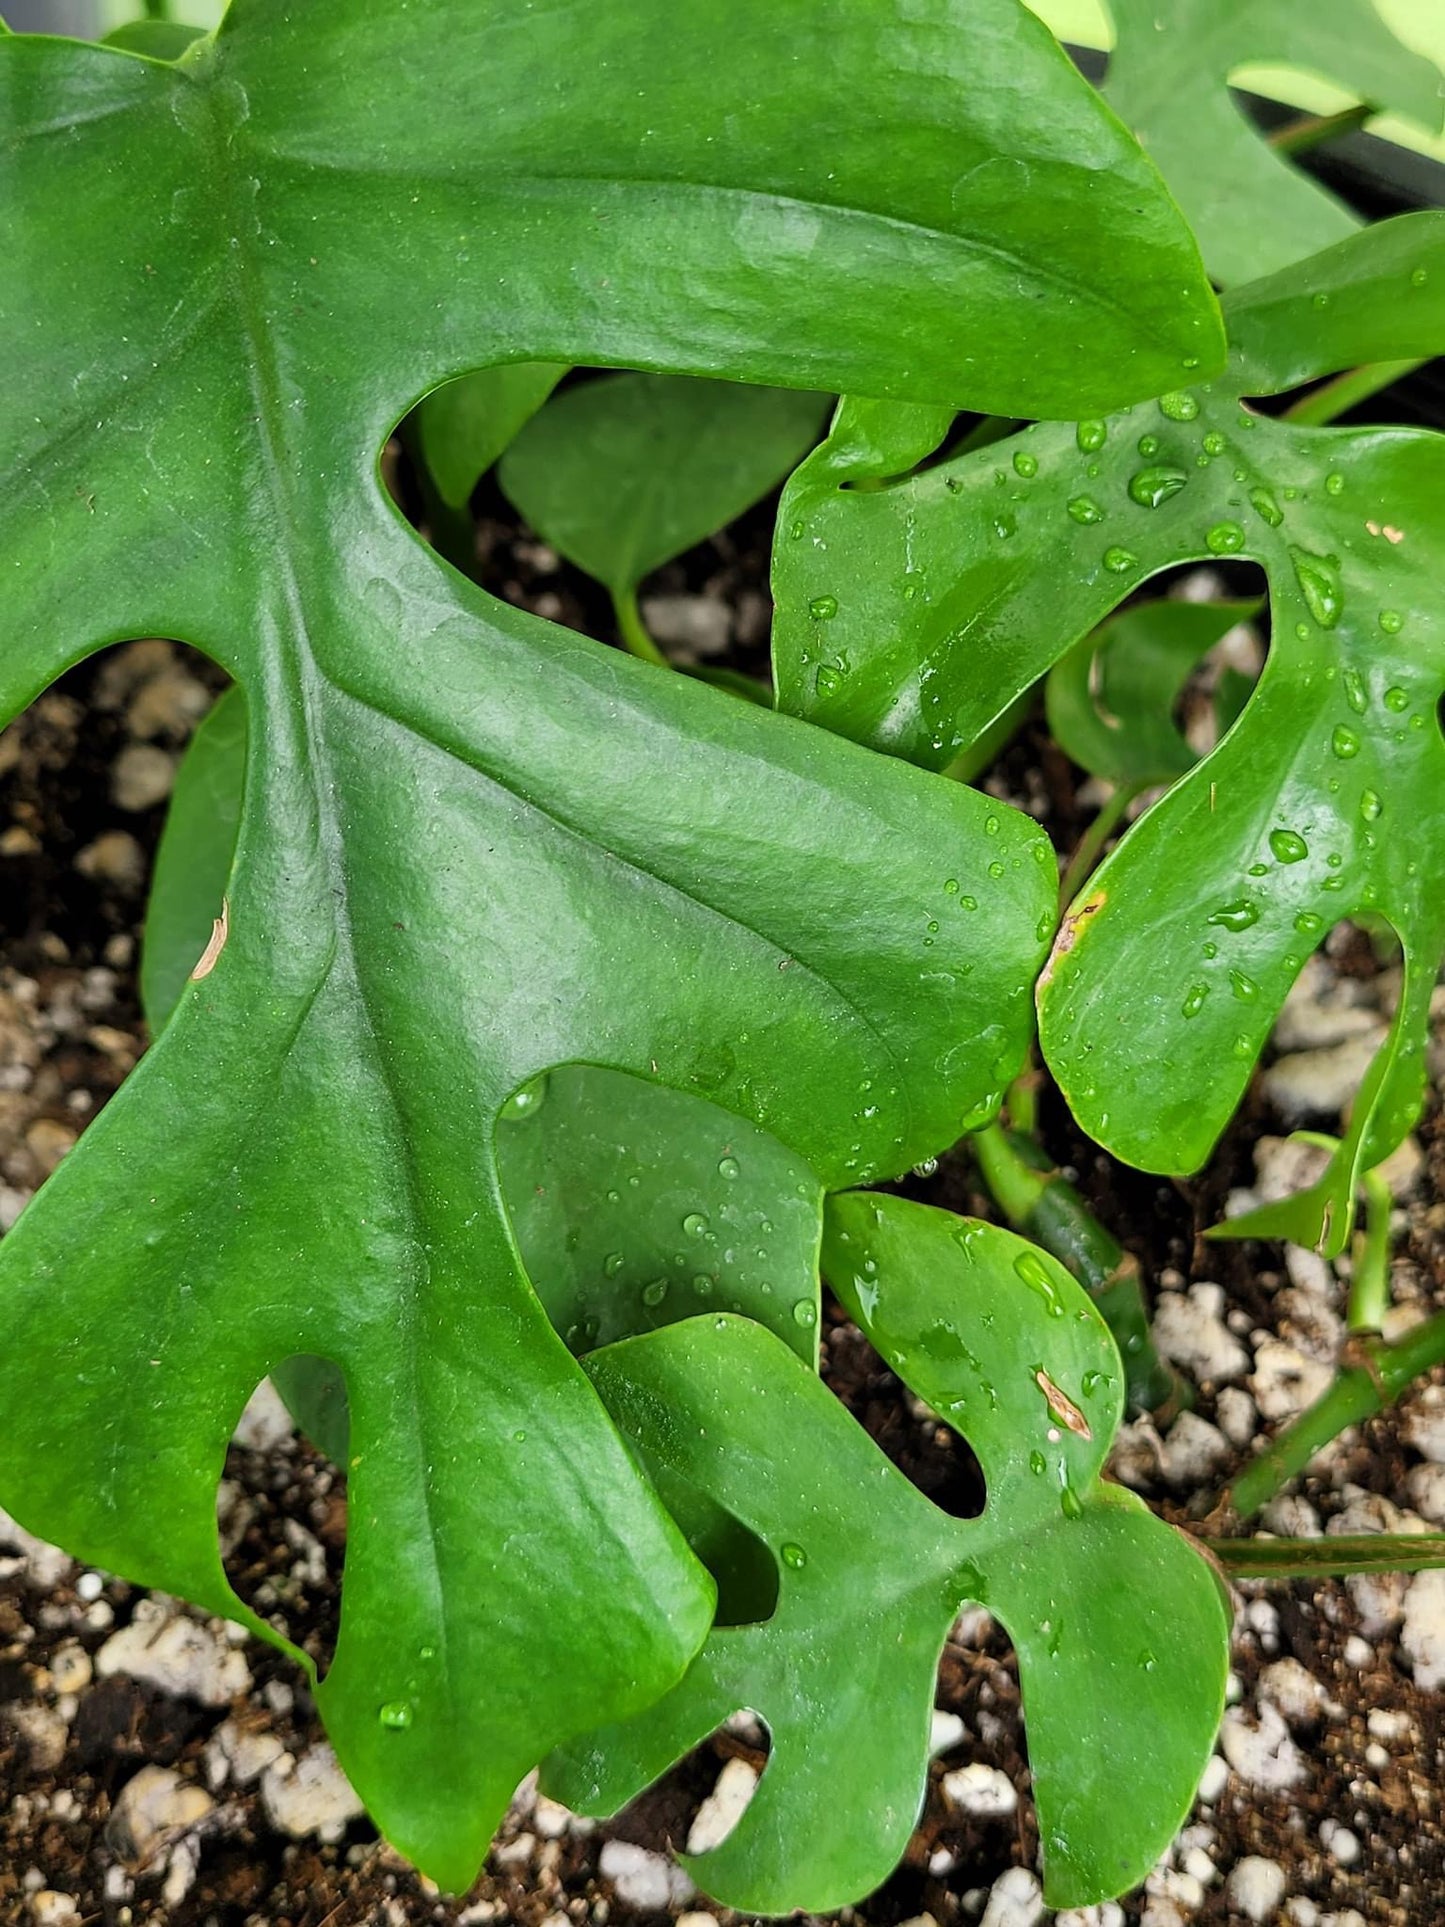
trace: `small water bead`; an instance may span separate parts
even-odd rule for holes
[[[1098,418],[1079,422],[1076,431],[1076,441],[1081,452],[1090,453],[1096,452],[1104,447],[1108,432],[1106,423]]]
[[[1392,686],[1386,690],[1384,697],[1385,706],[1394,713],[1399,714],[1404,712],[1408,709],[1410,701],[1409,693],[1403,688],[1398,686]]]
[[[702,1212],[693,1211],[684,1216],[681,1227],[685,1235],[698,1240],[705,1236],[709,1229],[709,1220]]]
[[[1343,492],[1345,485],[1345,478],[1343,474],[1337,471],[1331,471],[1326,475],[1324,485],[1327,494],[1333,497],[1338,497]]]
[[[1277,861],[1283,864],[1291,864],[1304,860],[1308,855],[1308,847],[1303,837],[1296,832],[1286,829],[1276,829],[1270,833],[1268,840],[1270,848]]]
[[[437,1648],[430,1644],[424,1644],[418,1650],[418,1658],[423,1662],[429,1662],[435,1659],[437,1655]]]
[[[517,1090],[502,1106],[501,1114],[503,1118],[512,1119],[524,1117],[535,1111],[541,1104],[545,1096],[546,1080],[545,1076]]]
[[[780,1554],[783,1564],[791,1570],[802,1570],[808,1563],[807,1554],[803,1547],[795,1542],[785,1542],[780,1549]]]
[[[693,1275],[692,1282],[693,1287],[699,1296],[706,1297],[711,1295],[716,1281],[712,1275],[703,1273]]]
[[[1331,747],[1335,756],[1346,760],[1351,759],[1359,753],[1361,746],[1361,740],[1357,732],[1344,725],[1337,725],[1332,732]]]
[[[1296,622],[1294,633],[1300,642],[1304,642],[1309,639],[1311,632],[1309,625],[1303,621]]]
[[[1201,953],[1205,960],[1211,961],[1217,957],[1219,948],[1218,944],[1212,941],[1207,941],[1201,947]]]
[[[1137,443],[1137,449],[1140,456],[1147,460],[1151,459],[1158,454],[1161,446],[1159,438],[1152,434],[1144,434]]]
[[[1010,539],[1017,531],[1017,520],[1011,515],[1007,514],[995,515],[992,521],[992,528],[997,539],[1004,540]]]
[[[1289,552],[1299,586],[1312,616],[1321,627],[1332,628],[1338,623],[1342,611],[1343,601],[1337,573],[1333,562],[1292,545]]]
[[[1356,669],[1346,668],[1342,673],[1341,681],[1347,701],[1356,714],[1364,715],[1369,703],[1368,689],[1364,679]]]
[[[794,540],[801,540],[805,532],[805,526],[803,522],[799,520],[792,523],[790,529],[790,537]]]
[[[960,905],[966,911],[976,911],[978,907],[978,902],[976,898],[970,895],[965,894],[960,897]]]
[[[1392,609],[1384,609],[1379,612],[1378,620],[1381,630],[1388,635],[1394,635],[1399,634],[1404,625],[1404,618],[1399,611]]]
[[[988,865],[988,876],[994,880],[1001,880],[1005,874],[1005,867],[1002,862],[995,860]]]
[[[1103,562],[1106,569],[1114,573],[1130,572],[1139,566],[1139,557],[1124,547],[1112,546],[1104,552]]]
[[[819,666],[815,674],[815,690],[820,695],[829,695],[836,692],[841,686],[844,679],[836,667],[825,664]]]
[[[657,1279],[648,1283],[643,1289],[641,1295],[643,1304],[653,1310],[662,1304],[668,1293],[668,1281],[664,1279]]]
[[[1417,288],[1425,286],[1429,279],[1428,270],[1423,266],[1418,266],[1412,270],[1410,277],[1410,284]]]
[[[1205,433],[1202,439],[1201,445],[1206,454],[1216,457],[1224,453],[1228,445],[1225,437],[1219,430],[1212,430]]]
[[[1181,1014],[1186,1020],[1196,1018],[1202,1010],[1209,994],[1208,986],[1197,984],[1190,988],[1181,1005]]]
[[[1224,521],[1212,526],[1206,534],[1206,544],[1211,553],[1218,555],[1238,553],[1245,545],[1246,537],[1241,525],[1233,521]]]
[[[839,606],[837,598],[829,593],[813,597],[809,603],[809,613],[816,621],[829,621],[836,617]]]
[[[1187,486],[1188,478],[1186,470],[1170,465],[1156,465],[1134,472],[1127,485],[1127,492],[1132,500],[1140,506],[1157,508]]]
[[[1330,304],[1330,295],[1326,292],[1321,291],[1316,293],[1312,298],[1313,304],[1316,308],[1322,309],[1327,308]]]
[[[595,1320],[584,1321],[583,1336],[589,1339],[595,1337],[597,1326]],[[525,1429],[517,1429],[512,1435],[515,1443],[521,1444],[526,1442],[527,1435]]]
[[[1236,969],[1229,972],[1232,991],[1235,998],[1242,1002],[1252,1002],[1258,997],[1259,985],[1246,974]]]
[[[1246,930],[1258,922],[1260,914],[1259,907],[1250,899],[1240,899],[1215,911],[1207,918],[1207,922],[1235,932]]]
[[[730,1155],[725,1155],[719,1162],[717,1169],[720,1176],[729,1181],[736,1180],[740,1174],[740,1165],[736,1158]]]
[[[1255,511],[1270,528],[1278,528],[1284,520],[1283,512],[1271,492],[1263,486],[1258,486],[1250,490],[1249,500]]]
[[[1326,857],[1327,866],[1332,869],[1337,869],[1341,867],[1343,863],[1343,856],[1338,852],[1332,852]]]
[[[984,826],[985,834],[992,836],[998,834],[1002,823],[997,815],[990,813],[985,819]]]
[[[817,1324],[818,1315],[816,1303],[810,1298],[802,1298],[794,1302],[792,1309],[792,1316],[795,1323],[803,1329],[811,1329]]]
[[[604,1276],[610,1279],[618,1275],[623,1268],[625,1261],[622,1252],[614,1252],[607,1255],[604,1260],[603,1267]]]
[[[1200,403],[1197,396],[1187,391],[1173,391],[1159,398],[1158,404],[1160,411],[1167,419],[1177,422],[1188,422],[1197,418],[1200,411]]]
[[[1262,862],[1257,862],[1249,866],[1248,874],[1255,877],[1262,877],[1268,874],[1269,866]]]
[[[1093,525],[1103,520],[1103,512],[1096,501],[1088,495],[1080,495],[1070,499],[1067,505],[1067,512],[1074,521],[1082,525]]]
[[[1360,813],[1367,822],[1373,822],[1379,819],[1383,810],[1383,802],[1378,793],[1372,789],[1367,788],[1361,793],[1360,806]]]
[[[1060,1503],[1063,1514],[1068,1520],[1076,1520],[1082,1517],[1084,1508],[1079,1496],[1066,1480],[1060,1489]]]
[[[1029,1461],[1031,1472],[1036,1476],[1041,1476],[1047,1471],[1047,1461],[1041,1451],[1036,1449],[1031,1451]]]
[[[1294,927],[1298,933],[1312,936],[1318,934],[1323,927],[1323,918],[1315,912],[1301,911],[1294,917]]]
[[[1020,449],[1013,453],[1012,464],[1017,475],[1024,479],[1032,479],[1038,472],[1038,459],[1031,451]]]
[[[400,1700],[384,1703],[379,1710],[378,1718],[381,1725],[390,1730],[405,1730],[412,1725],[414,1709],[409,1701]]]

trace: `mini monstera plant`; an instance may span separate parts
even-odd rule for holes
[[[609,0],[582,14],[511,0],[236,0],[213,35],[148,21],[105,44],[0,36],[0,341],[14,376],[0,401],[1,720],[98,647],[156,633],[199,647],[234,678],[183,766],[159,862],[142,980],[155,1046],[0,1247],[0,1504],[80,1557],[283,1639],[230,1590],[216,1541],[215,1484],[241,1406],[267,1373],[350,1481],[341,1632],[316,1698],[343,1764],[387,1837],[449,1889],[468,1886],[517,1781],[532,1768],[574,1808],[609,1814],[741,1707],[767,1723],[771,1758],[743,1822],[693,1872],[719,1900],[758,1913],[849,1904],[887,1876],[919,1811],[939,1650],[961,1605],[986,1604],[1018,1647],[1049,1900],[1087,1906],[1140,1879],[1188,1808],[1223,1702],[1228,1607],[1216,1564],[1101,1473],[1128,1395],[1149,1398],[1138,1281],[1072,1266],[1012,1231],[872,1190],[992,1123],[1036,1036],[1086,1128],[1152,1169],[1197,1167],[1239,1094],[1289,980],[1334,917],[1365,909],[1394,923],[1408,956],[1399,1020],[1326,1182],[1271,1229],[1342,1239],[1360,1180],[1414,1114],[1428,983],[1442,944],[1430,799],[1438,793],[1440,441],[1431,435],[1266,422],[1250,403],[1359,362],[1445,346],[1445,250],[1433,218],[1372,231],[1217,302],[1192,234],[1147,155],[1018,0],[899,7]],[[1036,824],[955,777],[1049,670],[1052,706],[1102,755],[1134,714],[1121,782],[1177,782],[1058,919],[1058,864]],[[1118,711],[1094,708],[1095,625],[1151,575],[1192,557],[1244,555],[1268,570],[1278,646],[1222,745],[1196,766],[1167,709],[1228,616],[1124,636]],[[756,501],[801,459],[778,517],[775,694],[731,670],[673,674],[635,595],[645,573]],[[906,1385],[975,1448],[987,1494],[977,1519],[947,1517],[896,1471],[818,1376],[822,1279]],[[502,489],[612,596],[622,651],[523,613],[470,581],[456,517],[502,451]],[[377,455],[404,416],[427,492],[432,551],[388,498]]]

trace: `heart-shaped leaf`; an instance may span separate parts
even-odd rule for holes
[[[1094,775],[1134,790],[1170,782],[1187,772],[1198,758],[1173,719],[1173,709],[1191,673],[1205,654],[1234,627],[1254,615],[1259,605],[1248,602],[1195,602],[1162,599],[1129,607],[1080,641],[1050,672],[1045,685],[1046,713],[1053,737],[1071,758]]]
[[[1370,0],[1229,0],[1107,0],[1117,30],[1104,93],[1156,160],[1197,233],[1212,275],[1228,286],[1273,272],[1342,240],[1358,223],[1352,211],[1270,145],[1229,95],[1228,82],[1241,67],[1253,64],[1292,67],[1337,81],[1366,103],[1395,109],[1433,132],[1445,125],[1445,80],[1433,62],[1398,41]]]
[[[713,1593],[529,1286],[503,1204],[495,1135],[512,1094],[563,1063],[592,1063],[706,1097],[767,1129],[831,1185],[901,1168],[949,1141],[1019,1060],[1050,859],[1032,826],[973,797],[506,609],[438,566],[379,489],[374,456],[411,402],[454,375],[519,359],[599,363],[1051,413],[1126,399],[1218,358],[1218,320],[1190,239],[1148,164],[1015,0],[966,0],[928,21],[881,20],[866,0],[797,12],[750,0],[538,13],[526,4],[242,1],[175,66],[44,36],[0,39],[0,350],[0,546],[7,585],[0,721],[101,643],[159,633],[204,646],[246,689],[247,793],[224,937],[137,1074],[3,1243],[0,1504],[80,1556],[241,1619],[216,1547],[213,1495],[231,1425],[259,1376],[295,1353],[329,1359],[344,1374],[350,1413],[350,1537],[338,1654],[317,1696],[345,1767],[390,1836],[448,1886],[466,1885],[518,1777],[583,1723],[637,1711],[676,1680],[707,1628]],[[986,934],[951,904],[948,883],[991,891]]]
[[[549,396],[568,369],[564,363],[519,362],[474,372],[442,386],[423,398],[417,410],[417,432],[422,455],[443,502],[454,509],[464,506],[480,479]]]
[[[1409,1130],[1420,1099],[1427,1004],[1445,939],[1440,808],[1445,763],[1435,712],[1445,677],[1445,619],[1438,586],[1445,563],[1445,438],[1419,430],[1316,428],[1257,415],[1240,398],[1288,389],[1352,363],[1426,355],[1445,346],[1445,214],[1418,214],[1367,231],[1310,262],[1239,291],[1226,304],[1234,354],[1229,379],[1111,417],[1044,426],[908,476],[925,423],[919,411],[845,402],[831,437],[788,486],[775,555],[775,666],[780,704],[900,755],[941,767],[1149,575],[1178,563],[1222,557],[1255,559],[1269,576],[1273,642],[1263,675],[1231,734],[1130,831],[1066,921],[1038,996],[1044,1053],[1082,1124],[1121,1158],[1159,1171],[1190,1172],[1204,1160],[1236,1104],[1292,980],[1334,921],[1364,911],[1389,919],[1405,946],[1405,984],[1395,1024],[1363,1087],[1341,1155],[1322,1185],[1267,1220],[1277,1234],[1343,1248],[1359,1173]],[[881,490],[848,486],[860,478],[903,474]]]
[[[751,1805],[723,1845],[685,1864],[715,1898],[749,1912],[824,1911],[856,1901],[886,1876],[906,1844],[923,1796],[938,1655],[961,1603],[984,1602],[1008,1627],[1018,1650],[1048,1897],[1053,1906],[1092,1905],[1143,1877],[1189,1807],[1222,1710],[1229,1625],[1221,1587],[1197,1551],[1126,1491],[1097,1476],[1123,1409],[1123,1370],[1106,1326],[1064,1267],[1010,1232],[891,1197],[852,1194],[829,1201],[824,1251],[827,1276],[895,1372],[975,1446],[989,1487],[980,1519],[949,1520],[897,1473],[829,1392],[767,1333],[733,1318],[700,1319],[593,1354],[587,1369],[649,1466],[702,1491],[771,1548],[778,1565],[778,1605],[763,1623],[716,1627],[680,1687],[639,1719],[596,1733],[547,1764],[544,1784],[581,1811],[611,1813],[741,1706],[759,1713],[771,1732],[771,1756]]]

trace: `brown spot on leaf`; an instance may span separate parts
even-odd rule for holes
[[[1103,889],[1094,892],[1075,909],[1066,914],[1061,924],[1048,960],[1039,980],[1038,988],[1041,993],[1051,982],[1058,961],[1074,948],[1087,921],[1103,907],[1107,894]]]
[[[214,968],[226,944],[229,934],[229,899],[223,898],[221,915],[214,920],[211,936],[203,953],[191,973],[191,982],[200,981],[207,977]]]
[[[1041,1367],[1035,1371],[1035,1381],[1043,1393],[1051,1413],[1057,1421],[1076,1435],[1086,1440],[1093,1440],[1092,1430],[1083,1412],[1051,1379]]]

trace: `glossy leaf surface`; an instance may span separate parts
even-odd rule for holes
[[[1123,1368],[1105,1325],[1064,1267],[1010,1232],[895,1198],[852,1194],[829,1201],[824,1253],[827,1278],[894,1370],[976,1448],[988,1485],[988,1506],[976,1521],[946,1518],[895,1470],[825,1388],[758,1327],[727,1318],[704,1318],[594,1354],[587,1369],[646,1461],[700,1488],[771,1547],[779,1569],[779,1604],[765,1623],[716,1628],[681,1686],[639,1720],[595,1734],[546,1767],[543,1783],[575,1808],[610,1813],[741,1706],[755,1710],[771,1730],[771,1757],[747,1812],[723,1845],[686,1865],[713,1897],[749,1912],[824,1911],[858,1899],[887,1875],[905,1845],[923,1797],[938,1656],[960,1604],[983,1602],[1006,1624],[1018,1649],[1048,1897],[1053,1906],[1090,1905],[1141,1879],[1189,1807],[1222,1708],[1228,1621],[1220,1588],[1199,1554],[1126,1491],[1097,1477],[1122,1411]]]
[[[1445,123],[1445,79],[1431,61],[1398,42],[1370,0],[1169,0],[1107,0],[1117,31],[1104,92],[1156,160],[1198,234],[1211,274],[1228,286],[1279,270],[1343,239],[1358,223],[1352,211],[1269,144],[1230,96],[1227,82],[1242,67],[1253,64],[1294,67],[1336,81],[1372,105],[1395,108],[1433,133]]]
[[[1083,639],[1050,671],[1044,691],[1050,732],[1068,755],[1091,773],[1114,783],[1141,787],[1170,782],[1192,767],[1197,757],[1173,719],[1173,709],[1189,677],[1205,654],[1235,626],[1255,613],[1257,605],[1246,602],[1191,602],[1163,598],[1126,609]]]
[[[783,480],[817,440],[830,407],[829,398],[815,394],[644,374],[619,374],[578,385],[553,399],[514,440],[501,464],[499,481],[511,501],[538,534],[620,597],[629,594],[645,575],[719,530]]]
[[[904,472],[919,458],[922,417],[873,403],[845,403],[831,437],[788,486],[775,555],[775,666],[780,704],[923,764],[942,766],[1152,573],[1179,563],[1223,558],[1258,561],[1268,576],[1273,639],[1264,674],[1229,736],[1128,833],[1065,923],[1038,998],[1043,1049],[1080,1122],[1120,1157],[1154,1170],[1185,1173],[1202,1163],[1239,1099],[1291,982],[1335,921],[1366,910],[1393,923],[1405,948],[1405,991],[1389,1041],[1366,1080],[1342,1154],[1323,1187],[1270,1221],[1297,1241],[1342,1247],[1360,1169],[1384,1155],[1412,1124],[1421,1092],[1427,1000],[1444,943],[1445,765],[1436,708],[1444,682],[1445,438],[1418,429],[1318,429],[1256,415],[1239,397],[1286,389],[1356,361],[1424,355],[1445,347],[1445,215],[1423,214],[1370,230],[1300,268],[1243,289],[1226,304],[1236,356],[1229,379],[1111,417],[1038,427],[874,491],[848,484]]]
[[[425,0],[405,8],[244,0],[174,68],[113,50],[24,35],[0,39],[0,353],[14,377],[0,394],[1,719],[98,645],[168,634],[206,648],[245,688],[247,792],[224,944],[131,1081],[3,1243],[0,1504],[83,1558],[272,1632],[238,1606],[219,1565],[213,1499],[228,1434],[257,1378],[292,1354],[327,1358],[344,1374],[350,1410],[350,1537],[340,1643],[317,1697],[347,1771],[391,1838],[446,1885],[465,1886],[520,1774],[583,1723],[637,1711],[677,1679],[706,1631],[713,1593],[527,1282],[502,1197],[493,1133],[512,1093],[563,1062],[590,1062],[706,1098],[767,1130],[833,1186],[900,1169],[952,1140],[1018,1063],[1053,865],[1034,827],[949,785],[640,664],[490,600],[424,552],[379,489],[375,453],[412,401],[453,375],[519,358],[598,363],[1050,413],[1149,391],[1217,352],[1217,320],[1186,233],[1156,178],[1034,21],[1009,0],[961,0],[908,22],[856,0],[800,13],[749,0],[570,11]]]
[[[444,502],[453,508],[463,507],[480,479],[549,396],[568,369],[564,363],[520,362],[474,372],[444,385],[422,399],[417,412],[417,429],[422,456]]]

